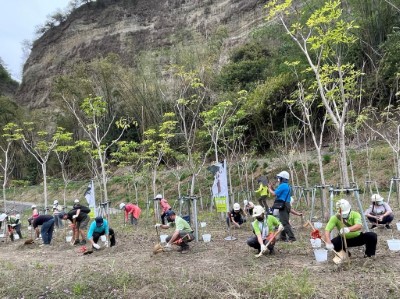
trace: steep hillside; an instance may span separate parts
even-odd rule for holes
[[[18,82],[14,81],[0,59],[0,96],[4,96],[13,97],[18,87]]]
[[[17,95],[17,103],[33,108],[47,107],[52,102],[49,96],[52,83],[55,76],[67,72],[70,65],[79,60],[88,61],[95,57],[103,56],[109,53],[116,53],[120,55],[127,65],[134,65],[137,54],[141,51],[162,47],[173,47],[176,42],[185,38],[185,32],[194,32],[199,33],[206,37],[219,26],[226,26],[229,36],[223,45],[226,50],[243,41],[251,30],[263,22],[262,7],[266,0],[138,0],[134,1],[120,0],[101,0],[81,6],[77,9],[61,24],[49,30],[34,43],[31,54],[24,67],[23,74],[23,80]]]

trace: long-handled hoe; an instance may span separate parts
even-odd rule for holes
[[[270,246],[270,244],[277,236],[283,229],[278,229],[273,235],[270,239],[266,245],[266,251],[269,244]],[[265,251],[261,251],[261,252],[255,255],[255,257],[259,258],[260,257],[265,253]]]

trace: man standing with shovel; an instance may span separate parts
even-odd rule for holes
[[[338,213],[332,216],[326,226],[325,231],[326,248],[329,250],[334,250],[339,253],[342,250],[346,251],[348,247],[355,247],[365,245],[365,253],[364,257],[373,257],[375,256],[377,241],[377,235],[373,232],[362,233],[362,222],[360,213],[351,210],[351,204],[345,199],[341,199],[335,204],[338,211]],[[331,240],[330,239],[330,233],[335,227],[339,230],[339,235]],[[350,256],[349,251],[346,256]]]

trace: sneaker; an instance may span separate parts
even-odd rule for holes
[[[73,245],[79,245],[80,244],[80,240],[78,239],[74,241]]]
[[[85,245],[86,244],[86,240],[84,239],[78,244],[83,245]]]
[[[392,227],[388,224],[386,224],[385,227],[387,229],[391,229]]]
[[[270,255],[274,255],[275,253],[275,252],[274,248],[270,249],[269,248],[269,253]]]
[[[377,227],[377,225],[373,225],[369,228],[372,229],[378,228]]]

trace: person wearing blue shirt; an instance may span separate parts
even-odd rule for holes
[[[111,247],[115,245],[115,236],[114,232],[112,228],[109,228],[108,222],[107,220],[102,218],[103,217],[96,217],[95,220],[91,224],[88,231],[87,236],[87,240],[91,243],[92,247],[96,249],[100,249],[100,245],[97,244],[98,241],[101,235],[105,235],[107,238],[106,243],[105,241],[105,246],[108,247],[108,236],[109,238]]]
[[[283,207],[279,211],[279,219],[285,229],[281,233],[281,240],[287,242],[291,242],[296,241],[292,228],[289,222],[289,217],[291,209],[291,189],[289,185],[289,173],[286,171],[281,171],[277,176],[279,183],[279,185],[276,190],[273,190],[271,185],[268,186],[269,190],[272,195],[276,197],[276,200],[283,201],[284,203]]]

